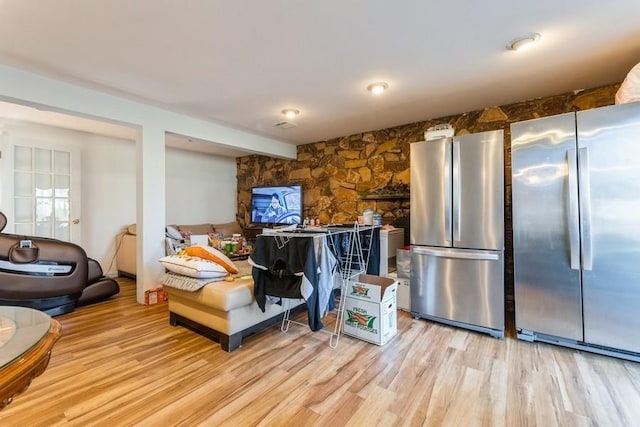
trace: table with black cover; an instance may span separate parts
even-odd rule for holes
[[[349,239],[353,237],[352,228],[329,227],[312,232],[280,232],[258,235],[250,257],[254,267],[252,272],[254,280],[254,295],[259,306],[264,310],[267,296],[287,298],[303,298],[306,289],[306,298],[309,326],[314,332],[323,328],[321,314],[324,310],[319,306],[318,289],[321,277],[317,266],[323,262],[317,257],[318,239],[331,239],[330,247],[335,251],[334,255],[339,259],[348,258],[346,253],[349,249]],[[379,254],[380,248],[379,235],[380,227],[361,227],[358,234],[362,247],[366,249],[365,257],[367,258],[366,273],[375,275],[379,274]]]

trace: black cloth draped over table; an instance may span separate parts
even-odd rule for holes
[[[258,235],[250,258],[253,265],[252,274],[254,281],[254,296],[259,307],[264,313],[267,296],[286,298],[305,298],[307,307],[309,328],[314,332],[323,328],[321,317],[325,308],[319,306],[319,293],[320,275],[313,236],[300,234],[299,236],[288,237],[275,235]],[[379,275],[379,235],[380,229],[377,227],[360,230],[358,238],[363,249],[364,261],[368,261],[366,273],[375,275]],[[347,259],[353,236],[352,232],[338,232],[346,229],[331,229],[321,238],[331,239],[329,246],[338,260]],[[341,265],[341,268],[361,269],[357,263],[357,257],[351,256],[352,266]],[[325,272],[326,275],[334,272]]]
[[[252,272],[254,283],[254,295],[259,306],[264,313],[267,295],[285,298],[305,298],[308,312],[308,318],[310,329],[314,331],[322,329],[323,325],[320,318],[320,311],[318,305],[318,289],[319,273],[315,253],[313,237],[302,237],[286,238],[269,235],[259,235],[256,240],[254,248],[250,257],[254,265]],[[309,289],[310,293],[302,290]]]

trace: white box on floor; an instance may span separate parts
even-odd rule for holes
[[[398,275],[396,271],[395,273],[390,273],[386,276],[398,282],[397,295],[397,308],[404,311],[410,311],[410,278],[398,278]]]
[[[397,307],[396,303],[397,281],[387,277],[367,275],[359,275],[356,280],[349,282],[345,302],[344,333],[378,345],[383,345],[397,334]]]

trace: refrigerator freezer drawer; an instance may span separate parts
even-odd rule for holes
[[[505,326],[504,303],[504,251],[468,250],[412,246],[411,295],[411,311],[418,315],[433,317],[487,329],[504,331]]]

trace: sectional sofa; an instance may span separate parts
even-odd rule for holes
[[[255,301],[253,281],[247,261],[235,263],[240,267],[240,275],[234,281],[219,281],[210,283],[196,291],[188,291],[166,286],[164,288],[168,295],[168,302],[170,314],[170,324],[174,326],[180,325],[185,326],[219,342],[222,349],[228,352],[234,351],[241,346],[243,339],[279,322],[282,318],[286,308],[285,304],[267,303],[263,313]],[[294,312],[302,310],[306,307],[303,299],[297,300],[287,300]]]
[[[190,235],[204,235],[215,232],[223,234],[224,237],[229,237],[237,233],[243,234],[243,229],[236,221],[217,224],[210,223],[179,225],[171,225],[167,226],[167,253],[171,252],[170,244],[177,242],[180,239]],[[125,227],[124,231],[116,237],[116,262],[119,275],[135,279],[136,275],[136,243],[137,237],[136,224]],[[179,232],[176,236],[175,231]]]

